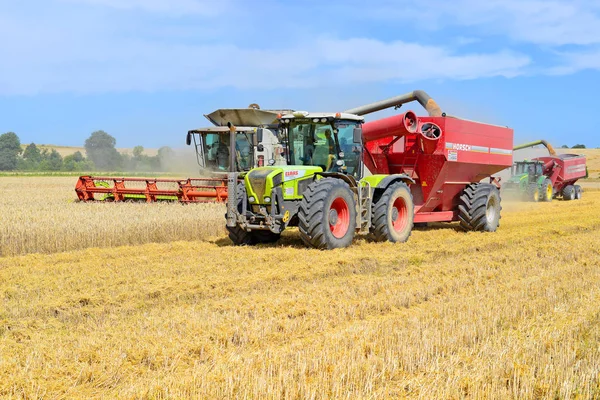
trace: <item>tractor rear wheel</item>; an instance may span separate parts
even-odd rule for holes
[[[540,201],[540,191],[539,187],[537,183],[531,183],[527,188],[527,200],[531,201],[536,202]]]
[[[303,198],[300,203],[298,214],[298,225],[301,239],[306,245],[321,249],[329,249],[346,247],[351,244],[355,233],[356,211],[354,195],[348,184],[340,179],[332,178],[324,178],[315,181],[309,185],[303,194]]]
[[[575,197],[576,200],[580,200],[582,196],[582,189],[580,185],[574,185]]]
[[[562,193],[563,200],[567,200],[567,201],[576,199],[575,198],[575,187],[572,185],[568,185],[563,188]]]
[[[494,185],[483,183],[469,184],[463,191],[459,199],[459,207],[458,205],[460,226],[464,231],[478,231],[495,232],[499,225],[501,208],[501,201],[498,189]]]
[[[235,245],[252,245],[262,243],[273,243],[279,240],[280,234],[265,230],[257,230],[249,232],[237,225],[234,227],[226,227],[229,233],[229,237]],[[243,202],[246,197],[246,190],[244,184],[238,184],[236,195],[237,201],[237,210],[240,214],[242,212]]]
[[[414,205],[412,195],[406,183],[398,182],[387,188],[372,208],[372,223],[371,232],[374,236],[376,241],[403,242],[407,241],[411,233],[413,227],[414,213]]]
[[[554,193],[552,183],[550,179],[545,179],[542,184],[541,199],[542,197],[543,201],[550,202],[552,201]]]

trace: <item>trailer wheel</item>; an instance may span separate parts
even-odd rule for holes
[[[242,245],[252,245],[260,243],[269,243],[276,242],[279,238],[281,236],[270,231],[253,231],[249,232],[243,229],[238,224],[234,227],[226,227],[229,233],[229,237],[235,245],[241,246]],[[238,203],[237,204],[237,209],[241,214],[243,205],[243,199],[247,196],[244,184],[238,184],[236,194]]]
[[[346,247],[351,244],[355,233],[356,212],[354,195],[348,184],[339,179],[331,178],[325,178],[312,182],[303,193],[303,198],[300,203],[298,214],[298,225],[301,239],[306,245],[321,249],[329,249]]]
[[[501,208],[501,200],[498,189],[491,184],[479,183],[468,185],[463,191],[459,199],[459,207],[458,205],[460,226],[464,231],[478,231],[495,232],[499,225]]]
[[[575,199],[575,187],[572,185],[568,185],[563,188],[562,193],[563,200],[569,201]]]
[[[550,179],[545,179],[542,184],[542,193],[541,191],[543,201],[550,202],[552,201],[554,193],[553,191],[553,187],[552,183]]]
[[[414,213],[414,205],[412,195],[408,187],[405,183],[399,182],[392,185],[386,189],[377,202],[373,204],[371,233],[373,233],[376,241],[404,242],[408,240],[413,227]]]
[[[537,183],[531,183],[527,188],[527,193],[526,191],[527,199],[527,200],[531,201],[536,202],[540,201],[540,191],[539,187]]]
[[[574,185],[575,199],[580,200],[582,197],[582,189],[580,185]]]

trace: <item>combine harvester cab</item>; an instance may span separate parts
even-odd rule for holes
[[[532,147],[542,144],[548,149],[549,155],[515,162],[512,169],[512,176],[503,187],[502,193],[508,197],[529,201],[550,201],[554,198],[561,198],[565,200],[581,199],[583,189],[575,183],[580,179],[587,177],[586,159],[583,155],[571,154],[557,154],[551,145],[543,140],[539,140],[514,147],[514,151]]]
[[[245,174],[243,185],[230,178],[228,207],[227,225],[232,241],[238,245],[275,242],[287,226],[298,226],[301,238],[307,246],[325,249],[349,246],[356,232],[371,233],[377,241],[403,242],[408,240],[414,223],[459,221],[464,230],[495,231],[499,224],[501,206],[497,180],[481,181],[512,165],[513,130],[509,128],[485,124],[446,116],[429,96],[420,90],[408,94],[338,113],[315,113],[299,112],[283,115],[279,119],[288,144],[288,166],[256,168]],[[430,116],[419,118],[412,112],[371,122],[364,123],[363,115],[415,100],[424,106]]]
[[[261,110],[254,104],[246,109],[220,109],[204,116],[217,126],[191,130],[187,133],[186,144],[194,146],[199,167],[204,177],[180,179],[91,176],[80,176],[75,189],[80,201],[131,202],[177,201],[186,203],[195,202],[225,202],[227,198],[227,172],[231,170],[230,153],[235,153],[235,170],[241,172],[270,162],[276,165],[285,164],[286,160],[282,155],[283,147],[279,141],[277,127],[277,115],[283,110]],[[229,127],[220,125],[226,119],[230,119],[241,124],[235,131],[235,144],[231,144]]]

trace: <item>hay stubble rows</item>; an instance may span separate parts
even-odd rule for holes
[[[448,398],[559,398],[600,396],[600,313],[597,306],[600,295],[600,192],[586,192],[583,201],[533,204],[505,204],[500,230],[494,234],[460,233],[450,224],[415,231],[407,244],[373,243],[360,237],[351,248],[325,252],[302,248],[296,233],[286,234],[281,245],[234,249],[218,232],[213,239],[176,241],[107,248],[91,248],[56,254],[32,254],[0,258],[0,397],[26,398],[376,398],[397,397]],[[178,215],[161,223],[180,224],[185,216],[194,225],[193,216]],[[101,205],[129,211],[138,205]],[[154,210],[145,208],[145,218],[154,218]],[[164,204],[164,213],[181,206]],[[67,211],[83,205],[64,203]]]

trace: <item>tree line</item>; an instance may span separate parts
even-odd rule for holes
[[[8,132],[0,135],[0,171],[74,171],[78,172],[89,171],[167,171],[170,163],[175,157],[174,151],[168,146],[161,147],[156,156],[145,155],[143,146],[135,146],[131,155],[119,152],[116,148],[116,138],[101,130],[93,132],[84,144],[85,156],[79,151],[64,157],[54,149],[41,148],[32,142],[23,149],[19,137],[13,132]]]

